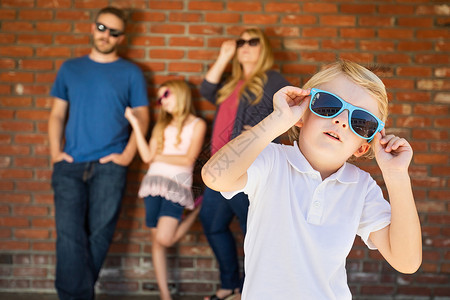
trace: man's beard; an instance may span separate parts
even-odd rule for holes
[[[94,41],[94,48],[99,52],[103,54],[109,54],[115,51],[116,50],[116,46],[112,45],[111,47],[104,49],[99,49],[101,48],[97,46],[97,41],[102,41],[102,39],[97,39],[99,40]]]

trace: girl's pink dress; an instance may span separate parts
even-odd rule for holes
[[[173,202],[178,203],[188,209],[194,209],[194,204],[193,195],[191,190],[193,177],[193,171],[194,165],[188,166],[175,165],[162,162],[152,162],[148,171],[142,181],[138,194],[142,198],[149,196],[161,196]],[[201,119],[197,118],[183,127],[181,134],[181,143],[176,146],[177,128],[171,125],[167,126],[164,132],[164,145],[162,155],[186,155],[191,144],[193,132],[194,132],[195,124]]]

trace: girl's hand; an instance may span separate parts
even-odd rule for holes
[[[137,118],[136,117],[133,112],[132,108],[130,107],[126,107],[124,117],[125,115],[125,117],[130,123],[131,124],[135,123],[133,122],[138,122]]]
[[[309,102],[310,89],[305,90],[297,87],[291,86],[284,87],[274,94],[273,100],[274,112],[273,111],[274,117],[279,118],[280,122],[282,122],[286,130],[298,123],[308,108]]]
[[[236,41],[234,40],[227,40],[222,43],[220,51],[218,60],[222,59],[223,60],[227,62],[229,62],[233,57],[236,51]]]
[[[407,172],[410,163],[412,158],[413,152],[412,148],[408,142],[403,138],[398,137],[394,135],[385,135],[385,128],[379,133],[377,133],[375,137],[373,142],[376,160],[380,168],[383,173],[390,172]]]

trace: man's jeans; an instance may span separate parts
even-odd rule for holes
[[[204,228],[204,232],[213,251],[217,259],[219,264],[221,284],[221,288],[228,289],[242,288],[242,283],[239,277],[239,264],[237,252],[237,248],[234,237],[229,227],[232,220],[235,215],[237,216],[243,233],[245,236],[249,201],[247,195],[243,193],[239,193],[229,200],[223,197],[219,192],[206,188],[203,199],[200,215],[200,219]]]
[[[121,201],[125,189],[127,168],[110,162],[102,165],[98,162],[76,163],[69,163],[65,161],[55,163],[52,178],[52,186],[54,190],[55,214],[57,237],[56,249],[57,261],[55,286],[61,300],[88,300],[94,298],[94,286],[111,242],[120,211]]]

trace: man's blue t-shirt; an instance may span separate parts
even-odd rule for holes
[[[136,65],[121,58],[111,63],[99,63],[92,60],[87,55],[79,58],[68,60],[61,67],[51,91],[52,96],[68,101],[69,109],[67,124],[65,130],[65,144],[64,151],[73,157],[75,162],[95,161],[111,153],[122,153],[128,141],[130,133],[129,124],[124,115],[126,106],[135,107],[148,105],[146,83],[141,70]]]

